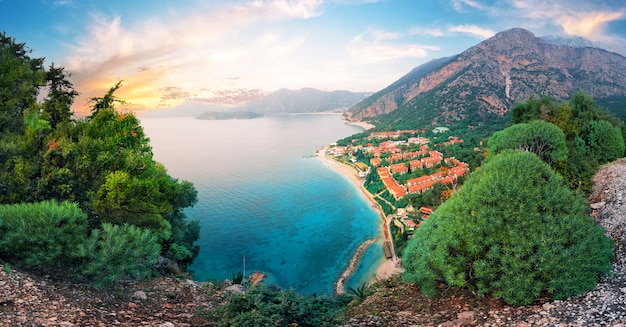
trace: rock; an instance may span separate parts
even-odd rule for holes
[[[603,201],[599,202],[590,204],[590,207],[595,210],[599,209],[600,208],[604,207],[605,204],[607,204]]]
[[[542,309],[545,311],[548,311],[554,308],[555,308],[555,306],[549,303],[545,303],[542,305]]]
[[[137,291],[133,293],[132,298],[143,300],[147,300],[147,296],[145,292],[143,291]]]
[[[474,311],[466,311],[458,313],[457,318],[460,320],[467,321],[465,322],[471,321],[474,319],[475,315],[476,315]]]
[[[229,286],[224,289],[225,292],[235,294],[245,294],[246,290],[244,286],[239,284],[235,284]]]

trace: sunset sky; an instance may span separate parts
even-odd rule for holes
[[[457,54],[499,32],[515,27],[526,28],[536,35],[581,36],[606,49],[626,55],[626,2],[619,0],[580,1],[576,0],[511,0],[501,1],[469,0],[200,0],[173,1],[156,0],[0,0],[0,30],[31,48],[33,57],[45,57],[47,66],[54,62],[72,73],[71,81],[81,94],[73,107],[76,112],[84,110],[90,97],[102,95],[120,79],[124,87],[116,95],[130,103],[125,107],[138,111],[173,107],[188,99],[214,104],[238,104],[282,88],[296,89],[311,87],[326,90],[378,91],[419,65],[433,59]]]

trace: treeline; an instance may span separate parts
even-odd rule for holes
[[[59,268],[102,284],[108,284],[119,278],[144,276],[150,274],[159,255],[178,263],[183,268],[192,262],[199,250],[193,243],[199,237],[199,223],[186,220],[183,209],[195,204],[197,194],[193,184],[170,177],[165,168],[153,159],[152,149],[137,118],[131,113],[119,113],[114,106],[121,102],[113,93],[122,86],[119,82],[103,96],[91,99],[91,114],[84,118],[74,118],[70,108],[77,94],[63,67],[44,67],[44,58],[31,58],[28,47],[3,33],[0,37],[0,198],[0,258],[34,268],[47,269]]]
[[[480,297],[488,294],[515,305],[526,305],[541,297],[564,299],[593,289],[601,276],[610,274],[613,258],[612,241],[588,214],[589,210],[584,194],[591,190],[593,176],[600,165],[624,156],[623,123],[612,115],[597,108],[592,98],[582,92],[578,92],[568,101],[557,102],[546,97],[533,98],[512,108],[513,125],[493,134],[488,143],[489,153],[483,165],[471,173],[465,184],[427,219],[409,241],[403,255],[404,279],[419,284],[425,293],[434,294],[439,283],[469,289]]]

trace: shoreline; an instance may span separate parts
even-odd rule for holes
[[[342,175],[350,181],[362,194],[373,209],[377,210],[381,218],[382,224],[382,230],[385,240],[391,242],[393,245],[389,229],[389,224],[383,211],[372,195],[363,185],[360,178],[358,177],[356,168],[340,162],[327,156],[326,152],[329,146],[324,146],[316,151],[316,155],[322,162]],[[394,250],[394,256],[390,259],[385,259],[379,266],[376,271],[376,279],[386,279],[394,275],[401,273],[404,270],[398,265]],[[342,275],[339,280],[335,285],[343,278],[345,280],[349,275],[345,277]],[[360,259],[360,257],[355,254],[354,258]]]
[[[364,129],[364,131],[366,131],[375,127],[376,126],[370,123],[361,121],[355,122],[353,122],[343,119],[343,116],[342,118],[343,122],[346,124],[356,126]]]

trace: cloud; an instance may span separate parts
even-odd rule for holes
[[[617,41],[614,36],[607,34],[606,27],[609,22],[626,19],[626,5],[622,5],[622,9],[616,9],[614,5],[610,6],[603,1],[565,1],[521,0],[511,0],[510,4],[512,8],[510,15],[516,14],[522,20],[541,28],[541,26],[553,26],[559,28],[564,34],[568,35],[585,37],[593,41],[601,41],[610,42],[611,39]]]
[[[356,36],[349,42],[348,49],[351,57],[359,64],[372,64],[392,60],[404,58],[423,58],[428,56],[429,52],[439,50],[439,47],[427,45],[412,44],[407,41],[402,41],[403,36],[402,33],[385,31],[380,29],[369,28],[367,31]]]
[[[489,38],[496,34],[493,30],[482,28],[475,25],[471,25],[465,24],[467,25],[462,25],[452,26],[448,27],[447,31],[454,33],[462,33],[471,35],[480,39],[484,39]]]
[[[414,45],[410,44],[392,45],[378,45],[370,44],[372,45],[356,46],[352,47],[350,52],[351,56],[360,64],[372,64],[397,59],[410,57],[417,58],[423,58],[427,57],[430,51],[440,50],[440,48],[435,46]]]
[[[481,9],[485,8],[482,5],[475,1],[469,0],[453,0],[451,3],[453,8],[457,11],[460,12],[464,12],[466,7],[467,8],[477,9]]]
[[[417,26],[410,28],[409,33],[411,35],[429,36],[434,37],[441,37],[445,35],[445,33],[443,30],[436,28],[429,28]]]
[[[576,16],[568,16],[564,15],[557,18],[558,24],[563,28],[564,32],[570,35],[574,35],[592,38],[601,38],[604,33],[605,26],[609,23],[613,21],[624,19],[626,13],[622,12],[591,12],[587,13],[582,13]]]
[[[76,101],[74,110],[82,111],[88,98],[101,95],[119,80],[124,80],[124,86],[118,92],[118,97],[127,99],[131,106],[142,107],[176,105],[179,98],[168,96],[163,97],[161,93],[166,86],[177,85],[191,94],[196,90],[206,86],[215,89],[234,86],[219,80],[224,76],[250,74],[254,66],[268,60],[277,61],[299,48],[306,41],[306,35],[279,31],[261,33],[253,28],[264,23],[297,19],[306,19],[321,15],[322,0],[284,0],[262,1],[256,0],[241,4],[223,4],[197,8],[193,12],[165,11],[160,16],[150,17],[141,21],[125,21],[122,15],[111,17],[98,13],[92,13],[90,23],[70,47],[71,51],[61,62],[73,76],[72,80],[81,94]],[[244,89],[252,87],[240,86]]]

